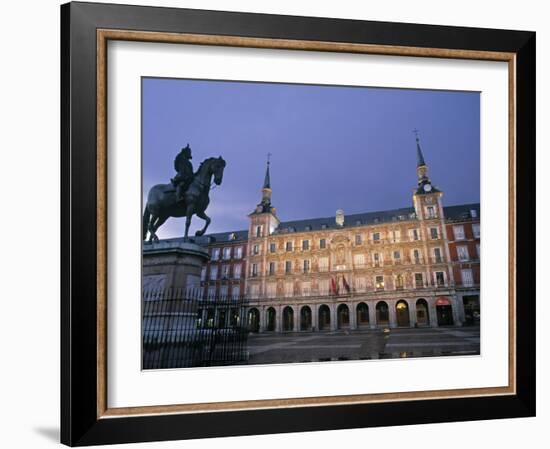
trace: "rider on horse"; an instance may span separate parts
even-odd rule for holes
[[[171,179],[172,184],[176,187],[176,201],[179,202],[183,200],[183,196],[193,179],[194,175],[192,163],[190,161],[192,158],[191,149],[188,145],[179,152],[174,161],[174,168],[177,173],[175,177]]]

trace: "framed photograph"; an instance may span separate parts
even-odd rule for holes
[[[61,7],[62,159],[61,440],[70,446],[535,416],[535,33],[531,32],[71,2]]]

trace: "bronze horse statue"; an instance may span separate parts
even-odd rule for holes
[[[212,178],[215,185],[221,184],[226,163],[222,156],[218,158],[213,157],[205,160],[200,165],[184,195],[182,201],[177,201],[175,187],[171,184],[159,184],[152,187],[149,191],[147,201],[143,215],[143,241],[149,232],[149,241],[156,242],[158,238],[155,231],[170,217],[186,217],[184,241],[188,241],[188,233],[192,216],[196,215],[206,221],[204,227],[196,232],[195,236],[202,236],[212,220],[204,213],[209,204],[209,192],[211,188]]]

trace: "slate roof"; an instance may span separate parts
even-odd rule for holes
[[[359,226],[404,221],[415,219],[414,211],[414,207],[409,207],[384,211],[360,213],[356,214],[345,215],[345,221],[344,228],[349,228]],[[275,233],[305,232],[310,231],[327,230],[339,228],[336,224],[334,215],[329,217],[298,220],[282,222]],[[195,243],[202,245],[206,245],[214,243],[219,243],[245,241],[248,239],[248,230],[241,230],[218,233],[214,233],[199,237],[192,237]],[[477,218],[480,218],[480,203],[471,203],[468,204],[449,206],[444,207],[444,211],[446,220],[456,221],[470,219],[471,218],[471,210],[475,210],[477,214]],[[167,239],[164,241],[181,241],[182,237],[178,238]],[[235,238],[231,240],[229,238],[230,234],[235,234]]]
[[[369,224],[384,223],[409,220],[415,218],[413,207],[403,208],[385,211],[371,212],[345,215],[344,227],[346,228],[365,225]],[[276,232],[292,232],[315,231],[325,229],[336,229],[340,227],[336,225],[335,216],[329,217],[281,222]]]
[[[480,203],[472,203],[468,204],[451,206],[444,207],[444,212],[446,220],[463,220],[465,219],[476,218],[471,216],[471,211],[475,209],[477,216],[478,220],[480,217]]]

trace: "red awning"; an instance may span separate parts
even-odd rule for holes
[[[440,296],[436,301],[436,305],[439,306],[450,306],[451,304],[450,299],[449,301],[448,297]]]

